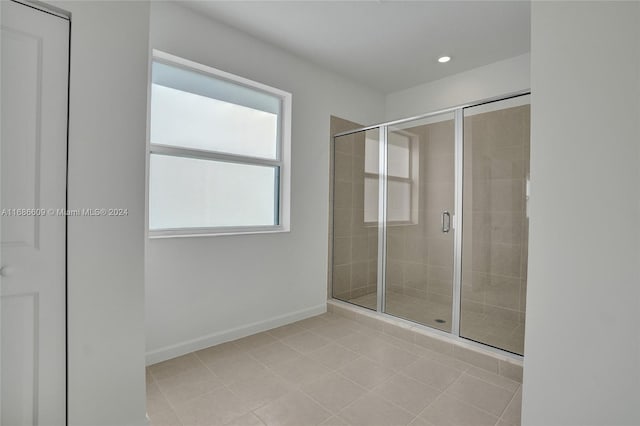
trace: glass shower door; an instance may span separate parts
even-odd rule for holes
[[[403,123],[397,126],[390,126],[387,133],[386,198],[386,214],[385,301],[384,312],[448,332],[452,332],[452,309],[454,262],[454,231],[453,227],[455,198],[455,129],[453,112],[423,119]],[[377,176],[368,172],[364,174],[377,181]]]
[[[462,250],[462,279],[460,336],[519,354],[523,354],[525,305],[527,273],[528,218],[526,212],[527,183],[529,172],[529,148],[530,95],[518,97],[464,109],[464,226]]]
[[[332,281],[332,297],[518,354],[523,354],[528,238],[527,195],[529,169],[530,97],[525,94],[495,101],[491,100],[468,107],[461,107],[370,128],[341,133],[334,138]]]
[[[333,234],[333,265],[332,292],[334,298],[352,303],[376,311],[378,304],[378,202],[377,181],[368,176],[367,170],[378,170],[378,155],[370,155],[379,148],[379,129],[361,131],[334,138]]]

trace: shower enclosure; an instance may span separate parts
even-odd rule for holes
[[[339,133],[334,136],[333,178],[332,287],[333,298],[408,320],[519,355],[523,354],[528,232],[527,203],[529,164],[529,93],[520,93],[511,96],[436,112],[418,117]]]

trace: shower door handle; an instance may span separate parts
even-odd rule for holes
[[[442,231],[443,233],[447,233],[450,231],[451,227],[451,216],[449,212],[447,211],[443,211],[442,216]]]

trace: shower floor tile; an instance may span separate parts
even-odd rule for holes
[[[147,410],[153,426],[230,425],[360,425],[446,425],[468,420],[490,425],[520,426],[521,384],[440,354],[436,357],[407,342],[400,347],[394,337],[362,326],[342,316],[328,313],[288,326],[234,342],[230,342],[147,367]],[[293,334],[302,334],[304,329],[304,338],[292,339]],[[309,345],[313,337],[322,345]],[[379,378],[375,380],[363,380],[368,377]]]
[[[523,323],[518,320],[503,319],[497,320],[491,318],[486,314],[471,312],[463,312],[461,327],[461,335],[466,338],[518,354],[522,354],[524,346],[524,330]],[[451,302],[424,299],[400,293],[388,292],[385,313],[447,332],[451,332]],[[346,301],[353,304],[375,310],[377,306],[377,298],[375,292]]]

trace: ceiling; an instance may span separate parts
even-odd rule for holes
[[[324,67],[384,93],[400,90],[504,59],[530,52],[530,3],[525,1],[445,1],[231,1],[186,1],[189,7]],[[450,63],[438,64],[437,58],[444,55],[452,56]]]

